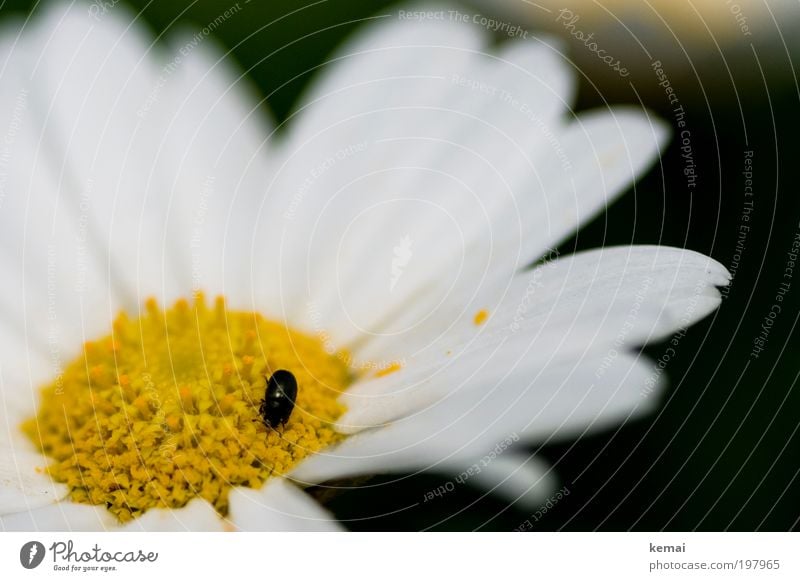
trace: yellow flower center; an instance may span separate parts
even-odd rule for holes
[[[134,320],[120,313],[109,336],[86,344],[82,354],[67,366],[59,380],[45,387],[37,415],[24,423],[23,430],[54,461],[48,469],[53,478],[68,485],[72,501],[105,505],[123,523],[154,507],[179,508],[196,496],[208,500],[223,516],[227,512],[229,491],[236,486],[259,488],[269,476],[284,474],[305,457],[341,439],[331,425],[345,411],[337,398],[351,381],[346,354],[327,354],[321,341],[251,312],[228,311],[221,296],[210,309],[199,294],[193,304],[182,299],[164,312],[151,298],[143,315]],[[285,427],[267,428],[258,412],[265,395],[266,378],[281,368],[295,375],[299,388],[295,407]]]

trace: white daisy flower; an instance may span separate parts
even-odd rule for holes
[[[645,414],[658,405],[663,375],[633,349],[687,327],[716,308],[729,277],[723,266],[695,252],[658,246],[606,248],[559,258],[551,249],[598,213],[656,160],[669,131],[644,111],[622,108],[569,115],[575,81],[556,45],[538,38],[490,48],[484,30],[448,20],[387,18],[371,24],[328,62],[285,129],[271,126],[260,103],[204,31],[180,33],[157,45],[119,4],[98,16],[82,4],[56,5],[31,21],[6,23],[0,34],[0,226],[3,284],[0,288],[0,418],[0,527],[6,530],[336,529],[342,527],[304,488],[357,475],[428,470],[456,474],[478,463],[469,481],[524,504],[535,505],[553,488],[554,476],[544,462],[522,451],[525,445],[578,436]],[[259,411],[267,377],[282,368],[295,376],[300,389],[288,422],[267,427]],[[551,259],[532,269],[527,266],[549,254]]]

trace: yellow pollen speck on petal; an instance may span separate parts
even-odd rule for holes
[[[67,485],[72,501],[104,506],[124,523],[152,508],[180,508],[198,496],[208,501],[223,515],[227,513],[229,491],[236,486],[260,487],[270,476],[284,474],[304,458],[344,438],[332,428],[345,409],[336,399],[352,382],[351,372],[341,358],[327,353],[321,341],[250,312],[228,310],[224,298],[218,297],[209,309],[201,292],[194,295],[192,302],[181,300],[165,311],[149,298],[139,319],[120,314],[113,324],[113,336],[85,343],[83,352],[65,368],[61,378],[44,387],[37,415],[24,423],[22,429],[52,461],[47,470],[52,478]],[[298,381],[298,399],[286,426],[267,429],[259,413],[269,372],[282,369],[292,372]]]
[[[474,317],[473,321],[475,325],[481,325],[487,321],[489,317],[489,313],[487,309],[482,309],[476,313]]]
[[[402,364],[399,362],[392,362],[391,364],[384,368],[376,372],[375,377],[382,377],[387,376],[393,373],[398,371],[402,368]]]

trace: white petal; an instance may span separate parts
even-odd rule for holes
[[[372,21],[333,55],[310,88],[301,105],[294,114],[291,141],[298,145],[317,138],[317,134],[332,125],[331,119],[348,119],[382,106],[407,104],[411,98],[414,102],[429,104],[441,97],[441,86],[426,84],[415,87],[419,91],[406,91],[408,95],[399,94],[397,83],[385,82],[404,77],[399,88],[415,78],[444,72],[447,64],[457,71],[459,65],[470,58],[469,53],[481,50],[487,40],[478,27],[461,26],[453,22],[434,20],[412,22],[390,18]],[[368,122],[362,122],[360,128],[364,129]]]
[[[487,282],[492,285],[508,281],[515,270],[528,263],[594,215],[632,183],[634,177],[654,161],[667,133],[664,125],[642,113],[624,109],[582,115],[563,131],[554,117],[544,121],[524,151],[519,150],[531,128],[515,119],[518,109],[483,126],[467,107],[465,118],[455,125],[458,131],[439,133],[442,126],[434,122],[448,116],[447,108],[422,112],[397,107],[387,112],[374,105],[367,118],[388,114],[394,121],[372,119],[371,132],[392,128],[362,153],[345,156],[341,163],[330,149],[319,159],[325,178],[304,186],[302,179],[315,172],[302,154],[296,160],[303,168],[289,181],[301,189],[300,204],[278,244],[283,248],[306,249],[300,263],[309,265],[307,272],[283,261],[282,267],[303,280],[281,279],[281,292],[292,297],[294,311],[287,306],[288,316],[319,332],[325,330],[336,344],[358,349],[366,339],[389,336],[398,341],[415,327],[440,329],[453,319],[453,297],[478,293]],[[465,79],[482,78],[479,66],[467,63]],[[321,184],[336,191],[333,198],[316,194]],[[513,84],[513,73],[526,79],[520,68],[510,68],[506,84]],[[517,134],[497,130],[505,124],[516,127]],[[431,152],[428,158],[405,160],[422,152]],[[564,72],[555,62],[543,69]],[[460,100],[452,98],[448,108],[459,108]],[[405,175],[410,171],[421,177],[414,182]],[[536,55],[548,55],[547,50],[537,46]]]
[[[230,495],[230,518],[236,529],[244,531],[338,531],[344,529],[333,516],[308,495],[296,486],[282,478],[272,478],[259,490],[244,488],[235,488]]]
[[[102,507],[63,501],[33,510],[7,515],[0,517],[0,530],[9,531],[36,531],[59,532],[94,531],[106,531],[118,528],[119,524],[109,511]]]
[[[691,325],[706,316],[719,305],[719,295],[715,287],[727,286],[731,278],[725,267],[713,259],[694,251],[662,246],[632,246],[597,249],[565,257],[540,267],[540,280],[544,286],[534,288],[529,308],[522,315],[526,319],[554,311],[574,310],[584,305],[605,308],[615,305],[643,305],[653,307],[671,316],[680,326],[672,327],[672,331]],[[530,280],[537,277],[537,270],[515,280],[515,287],[511,294],[522,297],[522,289],[530,287]],[[514,303],[508,302],[493,324],[507,323],[518,313],[507,307]]]
[[[227,530],[221,517],[207,501],[196,497],[184,507],[179,509],[151,509],[119,529],[125,532],[135,532],[139,531],[154,532],[179,532],[183,531],[202,532],[221,532]]]
[[[21,432],[20,424],[35,413],[36,398],[29,381],[19,374],[6,373],[4,369],[0,369],[0,516],[35,511],[57,502],[66,497],[68,490],[64,484],[56,483],[44,472],[49,460],[38,451],[28,437]],[[14,517],[13,522],[23,522],[26,517],[22,514]],[[43,366],[41,370],[47,371],[49,366]],[[45,515],[55,514],[46,511]]]
[[[43,472],[47,462],[42,455],[17,449],[6,443],[0,445],[0,515],[15,513],[27,510],[32,510],[56,502],[66,496],[67,492],[66,486],[55,482]]]
[[[0,384],[4,390],[0,394],[0,426],[2,426],[2,418],[7,405],[11,405],[14,413],[24,412],[26,415],[34,409],[31,405],[35,398],[34,389],[56,377],[61,368],[63,354],[57,350],[47,356],[10,326],[0,323]],[[0,432],[0,441],[4,438]]]
[[[277,190],[294,192],[286,204],[270,211],[285,218],[283,225],[271,228],[273,243],[287,253],[274,272],[263,273],[278,287],[273,292],[289,318],[317,331],[324,329],[338,346],[372,332],[392,332],[391,320],[401,316],[428,316],[451,287],[472,286],[492,256],[470,252],[469,269],[463,269],[464,253],[495,235],[520,235],[520,229],[498,228],[500,214],[504,219],[535,173],[535,151],[546,143],[545,133],[557,130],[559,114],[571,98],[572,79],[558,52],[543,40],[513,43],[490,53],[482,48],[486,40],[479,28],[446,22],[392,23],[345,49],[339,66],[313,95],[289,141],[287,162],[280,172]],[[398,244],[407,239],[414,257],[401,277],[393,273]],[[520,103],[538,115],[534,122],[519,111]],[[500,95],[508,95],[520,100],[514,105]],[[436,293],[427,287],[436,280]]]
[[[396,160],[390,155],[398,148],[382,142],[407,127],[409,112],[403,114],[404,107],[447,107],[453,105],[450,97],[459,90],[446,77],[447,73],[462,69],[482,47],[485,40],[479,29],[438,21],[415,23],[404,21],[386,21],[365,27],[365,32],[346,44],[330,61],[329,70],[314,84],[295,117],[290,118],[290,134],[283,154],[285,161],[269,192],[257,245],[261,248],[278,249],[282,260],[263,264],[260,293],[294,320],[309,321],[305,283],[306,270],[297,266],[308,261],[307,252],[316,251],[317,229],[328,231],[347,225],[354,204],[393,198],[396,189],[387,183],[392,175],[370,176],[374,172],[389,169],[389,165],[403,165],[408,156]],[[337,212],[335,216],[324,209],[333,195]],[[348,218],[337,208],[348,208]],[[334,238],[326,234],[323,245]],[[380,189],[375,187],[376,178],[382,182]],[[337,192],[349,184],[347,191]]]
[[[323,269],[309,277],[308,292],[334,332],[350,326],[350,341],[362,333],[394,334],[427,319],[437,319],[451,297],[478,288],[487,275],[497,279],[499,270],[509,274],[530,260],[520,256],[520,246],[527,233],[528,212],[533,211],[528,190],[536,182],[539,151],[547,147],[547,132],[558,132],[571,78],[557,53],[545,43],[512,43],[496,56],[475,57],[460,74],[447,77],[465,96],[456,94],[444,108],[428,111],[391,111],[392,117],[405,116],[402,128],[374,147],[388,147],[382,158],[403,169],[375,177],[389,184],[363,184],[371,190],[354,209],[331,205],[325,219],[338,227],[332,231],[316,231],[315,258]],[[537,115],[535,123],[530,120],[500,95],[512,95]],[[493,88],[492,96],[460,85],[461,79]],[[362,168],[364,175],[382,171],[385,161],[380,166]],[[442,127],[442,121],[452,118],[449,126]]]
[[[13,451],[29,453],[33,454],[37,452],[32,442],[22,432],[20,427],[23,422],[35,414],[37,398],[27,381],[21,379],[17,376],[6,374],[4,370],[0,370],[0,410],[0,445],[10,456]],[[44,458],[41,458],[40,462],[44,463]]]
[[[616,198],[655,160],[668,132],[663,123],[638,112],[623,108],[580,115],[566,130],[550,137],[555,141],[544,148],[532,160],[536,172],[518,180],[527,187],[523,193],[514,197],[514,204],[506,204],[502,212],[472,240],[478,243],[467,247],[463,253],[453,252],[445,274],[455,269],[471,283],[460,289],[452,283],[451,277],[437,275],[437,284],[444,284],[442,306],[429,306],[421,292],[401,305],[411,313],[395,323],[395,333],[388,336],[373,336],[371,341],[379,345],[366,344],[373,354],[377,351],[385,352],[384,342],[417,346],[429,340],[452,323],[464,304],[461,298],[470,299],[486,290],[507,285],[514,270],[535,260]],[[422,261],[441,244],[436,241],[422,241]],[[385,297],[360,297],[360,304],[385,304]],[[422,316],[412,310],[416,300],[427,307]],[[413,227],[399,217],[397,228],[411,231]],[[409,260],[407,273],[416,268],[424,270],[425,265],[414,267]],[[447,223],[443,222],[439,229],[447,235]],[[379,264],[368,271],[381,270]],[[469,273],[470,267],[478,271]]]
[[[450,471],[464,482],[484,489],[489,493],[500,497],[522,509],[532,509],[541,505],[552,493],[556,487],[557,479],[551,467],[539,457],[512,451],[506,451],[497,456],[484,456],[472,464],[459,469],[455,466]],[[468,472],[471,468],[474,474]]]
[[[481,388],[509,375],[524,379],[552,362],[593,353],[604,357],[662,338],[697,321],[718,306],[720,298],[715,286],[727,284],[729,277],[725,268],[711,259],[694,252],[662,247],[624,247],[591,251],[565,258],[518,276],[500,302],[488,297],[477,300],[476,305],[490,306],[491,318],[485,326],[477,328],[468,315],[447,334],[424,351],[408,358],[403,369],[387,376],[358,382],[342,398],[349,408],[338,424],[342,431],[353,432],[366,426],[377,425],[402,417],[447,396],[455,389]],[[396,350],[397,356],[404,359],[406,353]]]
[[[663,314],[667,327],[659,330],[654,327],[650,340],[656,340],[669,333],[690,325],[704,317],[719,305],[719,294],[714,287],[727,285],[730,279],[726,269],[715,260],[693,251],[661,246],[634,246],[597,249],[559,258],[529,271],[518,274],[510,283],[498,282],[485,288],[477,297],[464,297],[452,302],[460,307],[451,320],[442,322],[437,334],[431,322],[427,328],[419,327],[412,333],[374,340],[358,353],[360,359],[370,360],[403,359],[424,347],[426,341],[434,343],[438,334],[441,338],[434,346],[450,349],[475,337],[474,314],[481,309],[487,309],[491,317],[482,331],[488,333],[513,326],[517,330],[527,327],[537,328],[555,313],[574,313],[576,319],[587,312],[596,315],[610,314],[615,307],[626,309],[640,306]]]
[[[47,91],[40,91],[31,76],[37,62],[36,35],[29,31],[18,40],[11,34],[0,38],[1,52],[8,55],[7,65],[0,73],[0,133],[3,137],[0,152],[0,273],[4,282],[0,289],[0,323],[9,334],[16,337],[16,347],[52,358],[67,358],[76,353],[84,336],[107,326],[110,311],[117,305],[101,266],[100,255],[93,252],[97,245],[85,228],[87,207],[80,204],[80,191],[74,190],[75,198],[61,194],[70,190],[70,184],[52,155],[53,143],[43,134],[49,111],[40,101]],[[6,351],[7,364],[13,364],[12,351]]]
[[[39,61],[31,76],[37,94],[51,96],[41,116],[48,119],[43,135],[52,147],[67,205],[84,208],[84,228],[98,247],[109,250],[101,259],[107,260],[116,286],[126,289],[125,306],[134,310],[148,294],[168,303],[196,287],[219,293],[225,290],[222,275],[223,251],[230,246],[230,288],[244,297],[249,269],[241,258],[254,229],[254,211],[269,177],[263,141],[271,134],[262,110],[257,110],[241,76],[231,73],[230,63],[217,56],[208,37],[201,32],[175,38],[169,51],[156,47],[133,16],[120,6],[96,19],[91,17],[84,5],[51,8],[39,22],[30,44]]]
[[[669,135],[668,126],[660,120],[636,108],[616,107],[609,110],[599,110],[581,114],[558,139],[558,143],[537,160],[537,166],[540,170],[540,180],[534,195],[535,205],[540,211],[532,216],[523,251],[525,256],[533,260],[543,255],[602,210],[633,184],[634,180],[656,161]]]
[[[437,464],[479,457],[515,432],[526,441],[548,442],[555,438],[576,437],[595,430],[603,429],[652,410],[662,387],[661,377],[646,358],[620,354],[605,368],[603,358],[597,354],[579,361],[557,362],[526,380],[515,375],[479,389],[455,389],[452,395],[408,418],[351,436],[331,450],[317,454],[301,463],[291,476],[301,482],[310,483],[359,474],[436,468]]]
[[[35,23],[29,37],[29,49],[37,61],[30,71],[31,99],[42,123],[41,137],[54,164],[63,207],[74,216],[81,216],[86,239],[101,255],[101,262],[109,269],[115,288],[125,292],[125,305],[133,309],[139,301],[138,293],[153,293],[162,298],[175,297],[177,281],[171,270],[161,268],[164,254],[163,225],[169,195],[155,179],[164,161],[158,154],[164,119],[138,114],[159,81],[154,45],[132,14],[121,5],[97,19],[92,17],[83,4],[53,3]]]
[[[172,54],[181,60],[174,73],[167,76],[158,100],[152,106],[170,110],[163,138],[164,155],[172,159],[172,165],[164,176],[165,186],[171,194],[167,236],[178,253],[174,266],[186,287],[213,292],[224,292],[233,303],[243,308],[251,293],[251,267],[265,261],[264,248],[257,248],[253,260],[249,259],[256,221],[271,177],[270,140],[273,128],[246,77],[239,73],[231,58],[200,32],[185,32],[171,39]]]
[[[348,408],[337,424],[337,429],[345,433],[354,433],[363,429],[380,425],[411,415],[456,393],[472,390],[485,390],[500,381],[516,380],[522,384],[530,377],[553,365],[562,365],[577,361],[584,357],[601,357],[612,351],[618,352],[638,343],[654,329],[661,335],[664,328],[669,328],[675,324],[655,310],[639,310],[635,318],[625,319],[631,308],[617,308],[599,313],[585,308],[581,313],[558,312],[550,315],[537,326],[502,328],[481,334],[475,328],[471,340],[451,345],[447,352],[443,347],[437,352],[408,359],[407,366],[389,375],[359,382],[340,397]],[[615,337],[619,338],[618,345],[611,345]]]

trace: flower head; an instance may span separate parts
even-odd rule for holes
[[[602,429],[653,409],[664,378],[634,348],[688,326],[715,309],[728,275],[720,264],[691,251],[656,246],[607,248],[549,260],[529,268],[580,225],[595,216],[656,159],[668,130],[645,112],[623,108],[567,116],[574,82],[556,46],[540,37],[490,48],[483,30],[453,21],[391,19],[371,25],[333,57],[280,136],[268,122],[261,104],[205,36],[173,36],[165,46],[153,43],[119,5],[97,20],[81,4],[58,5],[18,29],[0,35],[5,62],[0,87],[0,128],[8,128],[7,153],[0,161],[4,284],[0,304],[2,407],[0,441],[0,523],[7,529],[157,528],[190,529],[336,528],[338,524],[302,488],[349,476],[422,470],[460,471],[491,455],[471,481],[521,503],[536,503],[554,484],[550,469],[519,446]],[[286,425],[267,426],[258,415],[267,379],[280,368],[297,377],[298,396]],[[210,306],[199,290],[226,296]]]

